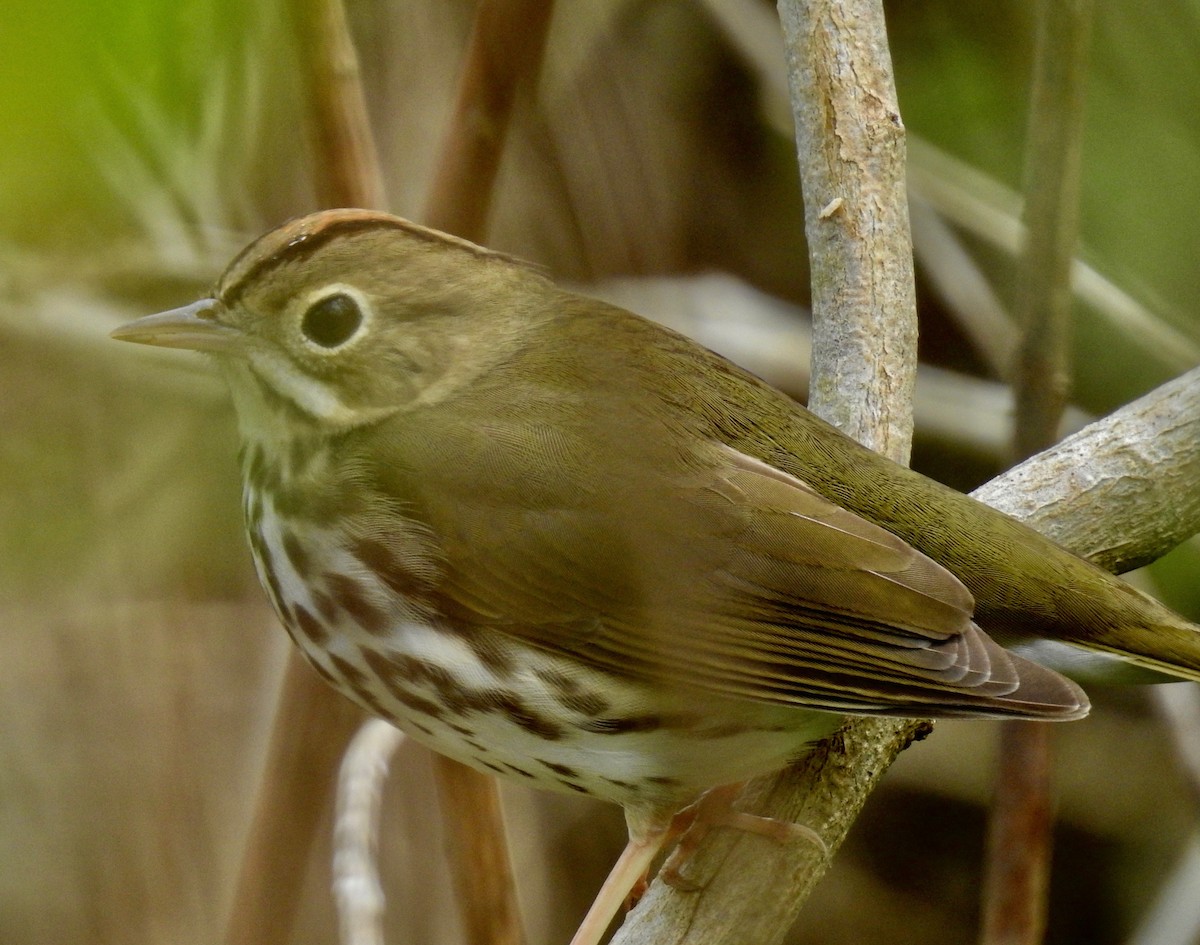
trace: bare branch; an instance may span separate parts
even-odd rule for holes
[[[912,395],[916,366],[916,311],[904,174],[905,137],[897,106],[882,9],[876,0],[780,0],[812,267],[814,322],[814,366],[809,406],[864,443],[901,462],[907,462],[912,432]],[[855,720],[787,772],[751,784],[742,805],[753,813],[802,823],[820,832],[828,849],[802,843],[764,849],[725,834],[704,845],[693,861],[694,879],[706,887],[703,896],[684,895],[657,883],[618,933],[613,945],[637,942],[776,942],[782,937],[883,772],[899,752],[929,726],[921,721]]]
[[[905,136],[897,105],[881,4],[872,0],[780,0],[779,9],[784,31],[811,261],[814,326],[814,370],[809,407],[860,441],[895,460],[907,461],[911,440],[911,402],[916,366],[916,310],[905,181]]]
[[[1146,564],[1200,531],[1200,400],[1200,371],[1198,367],[1090,426],[973,492],[973,497],[1024,521],[1054,540],[1111,571],[1120,573]]]

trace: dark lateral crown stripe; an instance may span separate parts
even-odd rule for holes
[[[294,263],[312,254],[334,238],[377,228],[396,229],[433,244],[454,246],[482,257],[512,260],[506,256],[462,239],[426,228],[402,218],[374,211],[353,209],[341,209],[321,212],[294,219],[247,246],[231,263],[219,282],[216,295],[226,307],[234,305],[249,285],[284,263]]]
[[[217,292],[219,300],[227,306],[233,306],[249,285],[285,262],[295,262],[308,256],[337,236],[381,227],[390,228],[403,228],[404,221],[387,215],[365,211],[332,211],[294,219],[249,245],[232,261],[221,280]]]

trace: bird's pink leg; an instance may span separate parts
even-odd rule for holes
[[[626,810],[629,840],[569,945],[599,945],[612,919],[635,891],[634,902],[639,896],[651,863],[667,841],[682,836],[660,871],[660,876],[669,885],[683,889],[692,887],[679,873],[708,831],[717,826],[729,827],[765,836],[780,842],[802,839],[815,843],[823,850],[828,849],[819,835],[805,826],[737,811],[732,806],[742,790],[742,783],[710,789],[693,804],[674,815],[661,810],[639,811]]]
[[[653,860],[667,839],[671,821],[671,816],[639,817],[627,811],[627,821],[629,828],[629,841],[601,888],[584,919],[571,941],[570,945],[598,945],[612,920],[639,882],[643,882]]]

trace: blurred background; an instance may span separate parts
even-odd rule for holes
[[[47,0],[7,5],[0,40],[0,679],[0,942],[207,944],[218,940],[250,811],[286,644],[258,589],[242,535],[232,415],[223,390],[200,357],[112,344],[105,335],[123,320],[196,299],[244,241],[287,218],[315,208],[304,94],[287,6],[226,0]],[[807,378],[807,253],[775,6],[762,0],[576,0],[558,5],[537,93],[521,100],[499,181],[491,245],[541,263],[557,277],[689,332],[800,397]],[[1011,426],[1007,374],[1034,4],[909,0],[888,7],[899,100],[910,137],[911,193],[922,332],[915,466],[965,490],[1004,469]],[[1200,362],[1196,251],[1200,238],[1200,5],[1186,0],[1097,4],[1088,92],[1072,424],[1103,414]],[[1093,717],[1060,730],[1059,825],[1048,942],[1142,942],[1157,896],[1194,844],[1196,798],[1176,758],[1158,697],[1145,690],[1093,690]],[[903,755],[791,934],[795,943],[974,941],[978,920],[979,864],[996,733],[989,723],[953,723]],[[474,5],[464,0],[349,0],[392,210],[418,218],[449,109]],[[566,940],[624,841],[620,812],[593,803],[505,789],[531,945]],[[388,782],[383,853],[390,941],[459,942],[425,755],[406,745]],[[1193,619],[1200,618],[1200,555],[1192,542],[1150,569],[1157,592]],[[297,944],[334,940],[327,848],[316,851]]]

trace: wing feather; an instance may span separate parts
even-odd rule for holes
[[[422,504],[441,545],[445,572],[439,590],[443,612],[461,626],[487,626],[601,669],[633,675],[649,683],[779,704],[841,712],[904,715],[1074,717],[1086,711],[1086,698],[1070,681],[1003,650],[973,623],[974,600],[958,578],[896,536],[825,499],[799,479],[723,444],[710,443],[676,463],[664,452],[637,481],[609,479],[586,494],[549,490],[546,477],[528,479],[535,494],[523,492],[520,463],[507,454],[486,461],[503,472],[501,485],[479,502],[477,486],[465,477],[459,489],[444,476]],[[576,455],[560,438],[556,444],[565,463]],[[564,482],[595,481],[568,468]],[[464,448],[493,449],[482,439]]]

